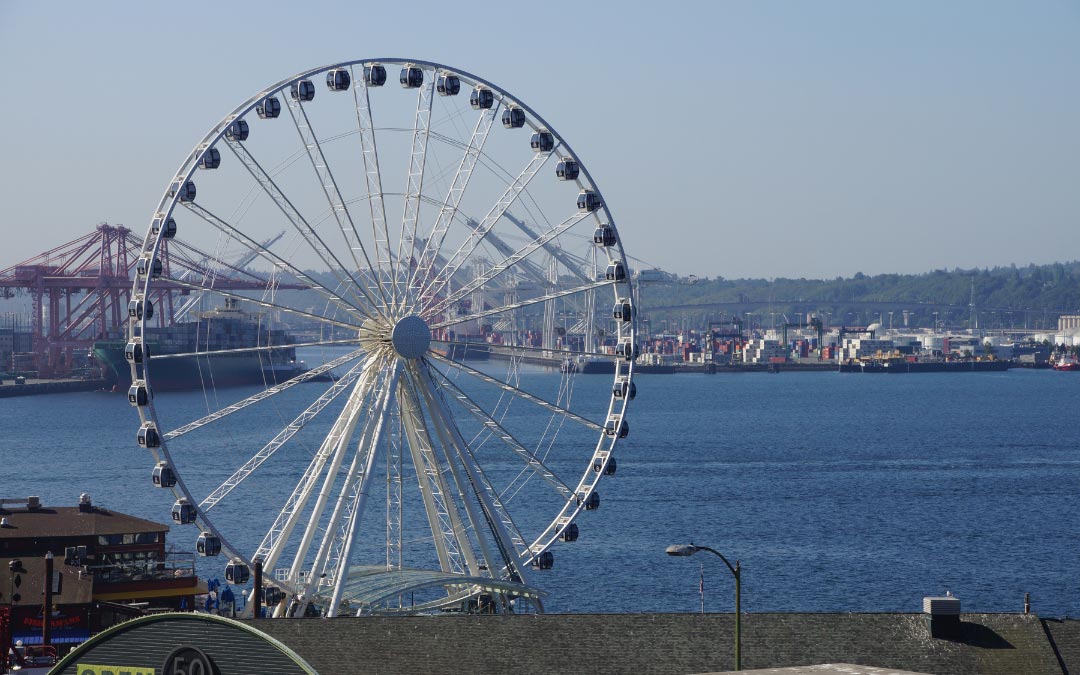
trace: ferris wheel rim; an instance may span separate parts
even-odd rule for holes
[[[148,257],[150,265],[157,260],[161,249],[162,234],[153,232],[155,219],[162,222],[172,217],[180,197],[171,193],[174,185],[189,182],[195,173],[202,154],[222,142],[227,128],[233,120],[242,119],[267,97],[285,92],[291,84],[335,69],[374,64],[412,65],[431,70],[433,75],[440,72],[453,73],[472,86],[483,86],[500,93],[503,98],[526,111],[528,123],[534,130],[543,128],[557,137],[559,151],[577,162],[584,182],[599,198],[606,222],[617,233],[617,228],[607,203],[587,168],[563,137],[529,105],[500,86],[466,71],[430,61],[396,58],[372,58],[340,62],[303,71],[278,82],[252,96],[219,121],[195,146],[169,183],[155,212],[144,242],[143,255]],[[591,495],[600,479],[600,471],[591,477],[587,466],[575,490],[578,499],[569,499],[548,527],[527,546],[527,550],[535,558],[552,547],[565,526],[573,521],[586,508],[583,497]],[[141,424],[151,422],[162,435],[160,452],[165,461],[175,469],[176,492],[193,504],[199,503],[184,481],[170,453],[156,407],[151,398],[147,406],[138,408]],[[222,549],[250,566],[256,561],[245,556],[200,508],[197,521],[200,530],[210,532],[220,540]],[[628,400],[610,395],[606,419],[625,420]],[[154,283],[153,275],[147,274],[141,285],[137,275],[132,290],[133,295],[149,300]],[[607,456],[611,455],[620,437],[617,433],[607,441],[602,433],[590,458],[590,465],[604,445],[608,443]],[[615,368],[616,382],[623,375],[629,383],[633,374],[633,359]],[[137,321],[129,322],[129,337],[137,324],[140,338],[146,335],[148,317],[142,316]],[[141,375],[148,388],[152,386],[153,376],[149,353]],[[627,330],[632,343],[636,344],[637,312]],[[617,237],[618,260],[627,260],[622,239]],[[632,283],[628,275],[624,282],[629,293],[633,294]],[[136,365],[131,364],[132,378],[136,377]]]

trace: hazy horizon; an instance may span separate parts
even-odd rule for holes
[[[0,70],[6,77],[9,104],[0,109],[6,160],[0,169],[4,241],[1,269],[76,238],[104,221],[144,232],[157,200],[188,151],[230,108],[267,85],[309,67],[351,59],[404,56],[440,62],[487,78],[530,103],[576,149],[602,190],[631,256],[681,276],[822,279],[889,273],[921,274],[944,268],[978,269],[1076,260],[1080,251],[1080,4],[1063,0],[1033,4],[963,1],[948,3],[669,3],[663,6],[551,3],[540,10],[493,10],[489,5],[417,2],[408,14],[393,8],[332,3],[269,9],[264,4],[191,2],[180,7],[145,3],[39,3],[17,0],[0,3]]]

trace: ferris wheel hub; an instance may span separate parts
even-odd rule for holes
[[[397,321],[392,330],[391,339],[394,349],[404,359],[416,359],[422,357],[428,349],[431,341],[431,332],[426,322],[417,315],[408,315]]]

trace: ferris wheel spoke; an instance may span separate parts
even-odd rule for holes
[[[450,258],[448,263],[426,284],[419,297],[421,310],[428,304],[434,301],[473,252],[500,219],[505,211],[513,204],[554,152],[535,154],[477,226],[470,232],[468,237]]]
[[[368,201],[378,273],[374,280],[381,285],[383,280],[396,278],[390,241],[389,228],[386,218],[385,204],[378,153],[370,101],[370,92],[365,76],[357,77],[353,68],[350,65],[350,73],[352,77],[354,102],[360,139]],[[392,287],[390,302],[394,302]]]
[[[173,240],[172,245],[165,245],[169,250],[168,265],[164,270],[165,274],[171,274],[176,267],[182,269],[184,274],[215,278],[221,270],[227,270],[239,276],[247,279],[249,283],[261,287],[267,284],[268,280],[245,269],[241,266],[223,260],[217,256],[206,253],[188,242]]]
[[[465,526],[456,507],[452,503],[450,490],[443,472],[415,390],[407,378],[399,383],[399,404],[412,462],[417,475],[426,516],[442,571],[454,573],[476,575],[479,569]]]
[[[329,389],[318,398],[243,465],[238,469],[224,482],[199,503],[199,508],[203,511],[208,511],[213,508],[301,430],[342,393],[354,384],[361,372],[361,365],[358,364],[351,369]]]
[[[167,277],[161,277],[162,288],[172,286],[200,291],[209,291],[220,296],[235,299],[268,309],[278,310],[284,313],[311,319],[323,324],[342,328],[354,331],[359,330],[359,325],[327,317],[265,300],[253,298],[215,288],[204,287],[198,284],[186,282],[180,279]]]
[[[408,292],[408,288],[398,288],[402,283],[407,285],[410,274],[410,265],[402,262],[412,260],[415,255],[417,227],[426,166],[430,121],[437,70],[431,73],[430,80],[417,87],[417,101],[410,154],[410,158],[401,228],[397,247],[398,269],[394,279],[395,291],[401,295],[403,302]]]
[[[283,258],[272,252],[263,245],[249,237],[230,224],[193,201],[183,202],[184,206],[224,234],[233,238],[249,249],[253,253],[274,265],[287,271],[293,277],[308,285],[310,289],[320,294],[337,307],[351,314],[358,314],[364,318],[370,318],[370,313],[358,306],[349,302]]]
[[[275,395],[295,385],[319,376],[360,357],[366,353],[362,348],[304,372],[286,381],[264,390],[201,418],[168,432],[163,435],[164,440],[171,440],[188,433]]]
[[[460,361],[456,361],[435,352],[428,352],[427,358],[431,358],[450,367],[461,371],[523,399],[547,410],[561,415],[580,424],[589,429],[598,432],[604,430],[602,425],[512,385],[466,365]],[[437,371],[444,380],[447,375],[441,371]],[[469,343],[459,343],[465,345]]]
[[[484,529],[477,529],[477,538],[485,552],[484,556],[490,570],[503,569],[509,579],[525,583],[527,575],[517,545],[528,548],[526,542],[500,501],[497,493],[486,478],[471,449],[458,428],[445,402],[435,387],[435,380],[429,368],[421,363],[414,366],[414,381],[417,385],[435,421],[435,428],[443,438],[444,449],[456,455],[457,462],[449,462],[459,483],[459,490],[468,489],[480,506],[482,513],[471,516],[475,527],[482,525]],[[489,532],[498,549],[499,557],[494,558],[481,532]],[[464,499],[467,507],[472,508],[472,499]],[[456,470],[457,465],[463,472]]]
[[[555,348],[533,347],[521,345],[505,346],[507,356],[511,358],[524,355],[523,353],[533,353],[539,356],[590,357],[613,359],[615,354],[593,351],[577,351],[566,349]],[[440,340],[439,343],[464,348],[471,346],[475,347],[476,343],[457,341],[448,341]],[[489,345],[488,349],[499,349],[499,346]],[[456,359],[450,359],[456,365],[460,362]]]
[[[448,295],[433,306],[424,310],[427,315],[431,316],[439,313],[458,302],[471,293],[484,286],[494,278],[516,265],[549,242],[576,225],[590,215],[585,212],[578,212],[568,217],[556,226],[550,228],[539,236],[474,279]]]
[[[364,286],[356,280],[308,222],[300,213],[272,178],[250,153],[244,145],[237,141],[227,140],[228,146],[309,246],[328,267],[341,284],[350,291],[354,298],[362,305],[363,301],[354,292],[359,290],[372,309],[372,314],[382,314],[379,305]]]
[[[349,250],[356,269],[362,273],[366,268],[368,278],[372,279],[378,275],[364,246],[329,165],[302,101],[294,97],[287,97],[289,112],[316,174],[335,220]],[[389,303],[381,284],[373,284],[378,289],[384,308]],[[365,262],[362,266],[360,258]]]
[[[519,458],[523,460],[531,471],[552,485],[561,496],[568,499],[573,495],[573,490],[548,467],[531,451],[523,445],[493,417],[442,373],[435,369],[430,370],[438,376],[439,386],[446,390],[448,394],[486,429],[492,433],[511,449]]]
[[[285,343],[274,345],[201,351],[155,355],[151,354],[149,358],[153,360],[163,360],[192,357],[206,357],[223,355],[265,352],[270,352],[287,348],[323,346],[332,346],[355,345],[359,343],[358,339],[350,339],[346,340],[331,340],[297,343]]]
[[[431,324],[432,329],[444,328],[523,308],[543,303],[547,301],[582,293],[618,283],[613,280],[604,280],[590,283],[569,289],[558,291],[527,300],[501,306],[496,308],[454,318]]]
[[[481,156],[483,148],[498,111],[499,103],[487,109],[481,109],[468,144],[465,149],[435,222],[426,240],[417,266],[409,282],[410,289],[417,281],[423,282],[431,272],[432,266],[437,262],[447,231],[457,215],[458,208],[468,186],[477,162]]]
[[[507,211],[505,215],[508,220],[515,225],[528,237],[534,241],[544,241],[541,245],[545,251],[562,264],[565,269],[582,281],[588,281],[592,278],[582,271],[586,266],[585,262],[569,254],[561,247],[553,245],[549,239],[542,236],[522,220]]]

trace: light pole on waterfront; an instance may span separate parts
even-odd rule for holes
[[[685,557],[693,555],[699,551],[707,551],[717,556],[722,560],[734,577],[735,583],[735,649],[734,653],[735,663],[735,670],[741,670],[741,568],[738,558],[734,566],[719,552],[712,548],[691,544],[676,544],[666,547],[666,553],[671,556]]]

